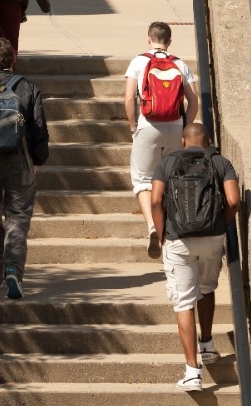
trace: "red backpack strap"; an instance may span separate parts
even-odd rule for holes
[[[172,61],[176,59],[181,59],[173,55],[169,55],[169,59]]]
[[[140,54],[139,56],[145,56],[151,59],[157,54],[155,53],[164,53],[166,52],[159,50],[161,51],[157,51],[153,54],[148,52]],[[175,59],[181,59],[177,57],[178,56],[170,55],[166,55],[166,58],[170,59],[172,61]]]
[[[150,53],[143,53],[138,56],[145,56],[151,59],[152,59],[154,55]]]

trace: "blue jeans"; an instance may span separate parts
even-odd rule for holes
[[[29,170],[25,156],[22,154],[4,154],[0,153],[0,191],[2,199],[0,199],[0,264],[3,273],[8,265],[13,265],[18,268],[18,274],[21,280],[23,276],[27,253],[27,240],[36,194],[36,186],[34,173]],[[4,224],[1,216],[4,215]]]

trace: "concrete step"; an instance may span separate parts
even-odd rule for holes
[[[24,55],[26,56],[19,55],[16,68],[18,72],[27,75],[68,75],[69,71],[73,75],[124,75],[130,62],[129,58],[106,57],[98,56],[74,56],[60,55],[56,56],[50,55]],[[197,64],[196,60],[190,59],[185,61],[195,75],[197,71]]]
[[[177,354],[181,354],[183,351],[178,332],[177,325],[170,324],[146,325],[135,325],[119,324],[115,325],[103,324],[82,325],[70,324],[71,325],[64,324],[60,325],[32,324],[25,325],[21,324],[1,324],[0,329],[0,349],[1,353],[18,353],[22,354],[31,353],[66,354],[91,354],[106,353],[104,354],[119,353],[127,354],[129,353],[164,354],[168,353]],[[214,343],[219,352],[232,354],[234,352],[232,324],[214,324],[213,331]]]
[[[20,55],[18,59],[17,68],[16,66],[17,71],[27,75],[68,75],[69,71],[73,75],[123,75],[127,69],[130,59],[126,58],[125,59],[113,57],[109,58],[96,56],[87,57],[89,56],[52,56],[54,55],[46,56],[27,56],[23,57]],[[192,60],[188,62],[195,67],[196,63]]]
[[[128,166],[130,162],[131,144],[121,143],[114,144],[114,143],[62,143],[58,144],[50,144],[50,156],[46,163],[47,166],[69,166],[76,165],[83,166],[81,165],[90,166]]]
[[[78,143],[85,142],[102,143],[106,142],[110,143],[112,142],[117,143],[126,142],[131,143],[132,139],[130,129],[127,120],[103,120],[100,122],[94,120],[80,119],[56,121],[48,121],[48,128],[50,136],[50,143]]]
[[[37,175],[37,189],[54,190],[91,190],[95,189],[100,191],[107,190],[116,190],[118,191],[131,190],[132,187],[129,167],[102,166],[98,167],[83,167],[73,166],[69,167],[59,166],[44,166],[38,168]]]
[[[113,303],[103,295],[104,302],[98,302],[97,299],[94,303],[86,301],[90,296],[90,284],[87,279],[87,286],[88,292],[83,294],[86,299],[81,302],[72,304],[67,302],[56,304],[57,293],[55,290],[55,298],[41,303],[37,300],[42,294],[34,294],[34,288],[32,291],[30,281],[25,278],[24,288],[25,296],[25,302],[16,304],[8,300],[6,296],[7,288],[2,290],[1,296],[3,301],[0,305],[1,313],[0,318],[1,324],[51,324],[49,325],[67,324],[71,325],[78,324],[102,324],[107,323],[111,324],[150,325],[176,323],[176,317],[170,304],[167,304],[167,300],[163,304],[160,300],[159,303],[139,303],[135,302],[129,303],[119,303],[118,298],[114,295],[117,302]],[[232,322],[231,305],[219,303],[215,312],[214,323],[217,324],[227,322],[229,326]],[[160,280],[163,286],[163,292],[165,292],[165,287],[166,279],[163,273]],[[79,283],[84,290],[85,286],[83,280],[79,280],[75,284]],[[79,289],[76,288],[76,292],[80,297]],[[63,286],[59,289],[62,293]],[[100,281],[104,281],[104,276]],[[71,287],[74,284],[70,283]],[[49,293],[51,294],[51,288]]]
[[[144,383],[145,385],[171,382],[175,383],[183,376],[184,370],[184,354],[99,354],[90,356],[88,355],[55,355],[51,354],[47,355],[41,354],[8,354],[0,356],[0,360],[2,367],[0,375],[0,383],[8,383],[11,377],[12,382],[24,383],[28,382],[59,383],[118,383],[133,384],[136,382]],[[203,371],[203,383],[222,385],[226,384],[233,385],[238,385],[238,378],[236,362],[234,354],[221,354],[222,358],[218,363],[204,366]]]
[[[122,238],[101,238],[94,240],[83,238],[39,238],[28,240],[28,250],[27,263],[30,264],[60,263],[58,264],[69,263],[86,263],[115,262],[119,263],[126,262],[151,262],[155,261],[148,257],[146,248],[148,243],[148,239]]]
[[[44,106],[46,117],[49,120],[87,119],[104,120],[126,120],[126,117],[123,98],[115,97],[117,98],[93,98],[89,99],[77,98],[50,98],[44,99]]]
[[[40,405],[45,406],[70,405],[89,406],[99,405],[116,406],[130,406],[134,405],[141,406],[150,406],[154,405],[163,406],[178,406],[182,405],[191,406],[199,405],[214,406],[240,406],[241,403],[238,385],[224,385],[220,386],[209,384],[204,384],[204,390],[200,392],[196,392],[188,393],[177,390],[174,384],[144,384],[139,383],[129,384],[105,384],[61,383],[56,384],[52,383],[48,384],[35,382],[31,384],[9,384],[1,386],[0,391],[0,398],[3,405],[13,406],[17,406],[17,399],[20,404],[27,404],[30,406]]]
[[[124,97],[125,93],[125,86],[126,80],[124,75],[120,75],[98,76],[94,74],[88,75],[52,75],[52,76],[41,74],[43,75],[31,75],[27,77],[38,86],[44,97],[64,97],[68,96],[72,97],[81,95],[83,97]]]
[[[34,264],[27,266],[23,283],[25,298],[21,301],[11,301],[6,297],[7,287],[0,289],[0,323],[37,324],[100,324],[107,323],[111,324],[150,325],[176,323],[176,317],[166,297],[166,278],[161,261],[153,263],[130,263],[54,264]],[[232,324],[232,312],[228,277],[225,270],[220,273],[219,285],[216,291],[216,305],[214,321],[215,324],[225,323]]]
[[[103,98],[92,98],[88,99],[80,98],[48,98],[44,99],[44,106],[46,118],[49,120],[67,120],[71,119],[112,120],[127,120],[124,104],[124,98],[119,97],[109,98]],[[196,121],[201,121],[201,114],[200,109],[196,117]],[[188,103],[184,102],[185,106]]]
[[[96,214],[115,213],[139,213],[140,209],[137,200],[134,196],[132,190],[124,191],[108,191],[92,190],[88,191],[84,190],[38,190],[36,199],[34,212],[37,213],[58,214],[63,213],[67,214],[74,213]]]
[[[114,213],[109,213],[107,214],[92,214],[50,215],[34,215],[32,219],[29,238],[61,238],[62,236],[65,238],[86,238],[90,239],[105,238],[142,238],[146,238],[148,234],[147,227],[141,214],[134,214],[130,213],[126,214]]]
[[[32,75],[28,76],[32,83],[36,84],[41,91],[44,97],[68,97],[66,96],[74,97],[78,96],[91,98],[94,97],[125,97],[125,90],[126,80],[124,75],[111,75],[107,76],[87,75],[53,75],[51,76],[42,74],[44,75]],[[197,90],[198,94],[198,78],[195,76]]]
[[[133,238],[100,238],[96,239],[80,238],[64,238],[63,236],[60,238],[44,238],[28,239],[28,247],[27,264],[43,264],[48,263],[55,264],[92,263],[100,263],[104,262],[109,263],[116,263],[120,264],[124,262],[134,263],[143,262],[160,262],[161,258],[157,260],[152,260],[147,254],[148,238],[141,238],[137,239]]]

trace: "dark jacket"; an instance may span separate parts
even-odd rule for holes
[[[26,136],[28,147],[28,149],[34,165],[43,165],[49,155],[48,145],[49,137],[42,101],[41,91],[32,83],[23,77],[13,90],[20,98],[22,110],[22,113],[24,117],[26,129]],[[8,80],[15,74],[9,71],[0,71],[0,84],[6,84]]]

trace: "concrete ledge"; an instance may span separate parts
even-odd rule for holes
[[[251,205],[250,199],[251,179],[250,137],[251,131],[251,122],[250,118],[251,106],[251,52],[250,47],[251,29],[250,6],[249,0],[231,0],[227,1],[223,0],[208,0],[210,26],[212,39],[212,52],[215,75],[215,81],[221,137],[220,141],[222,154],[231,160],[238,173],[240,180],[240,187],[242,191],[242,209],[240,215],[242,223],[240,231],[244,269],[244,278],[248,281],[248,276],[251,263],[250,255],[248,255],[250,248],[250,236],[247,231],[250,227],[250,220],[248,215]]]

